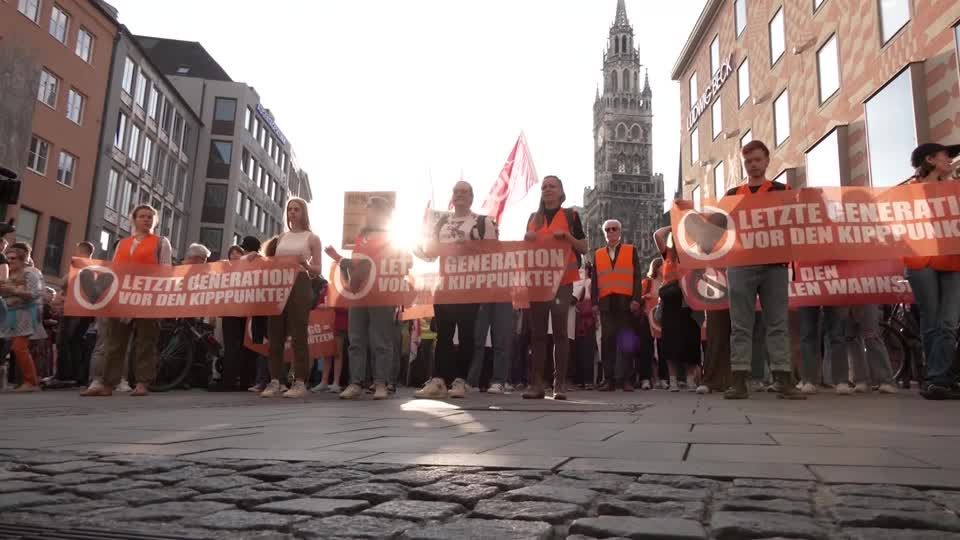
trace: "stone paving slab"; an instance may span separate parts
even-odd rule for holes
[[[647,473],[656,474],[668,474],[697,475],[720,478],[734,478],[738,477],[812,480],[817,479],[806,466],[794,464],[753,464],[734,462],[684,461],[680,462],[613,459],[579,458],[568,461],[561,466],[561,470],[578,470],[641,474]]]
[[[810,470],[826,483],[898,484],[938,488],[960,488],[960,471],[953,470],[931,469],[848,466],[811,466]]]
[[[926,463],[886,449],[854,447],[816,447],[782,446],[693,444],[687,457],[688,461],[728,461],[750,463],[777,463],[815,465],[844,465],[898,467],[933,467]]]
[[[552,469],[568,459],[564,457],[557,457],[529,455],[477,454],[432,454],[402,453],[383,453],[355,460],[364,463],[396,463],[416,465],[461,465],[502,468],[507,469],[519,468],[542,469]]]

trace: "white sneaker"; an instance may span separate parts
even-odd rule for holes
[[[511,393],[515,391],[515,387],[511,384],[508,383],[503,385],[504,391],[504,393]]]
[[[686,383],[686,385],[687,391],[692,392],[696,392],[698,388],[695,379],[691,378],[687,378]]]
[[[670,388],[670,386],[669,382],[665,380],[661,380],[659,383],[659,388],[662,389],[666,390]]]
[[[350,400],[355,399],[363,395],[363,390],[360,385],[356,384],[351,384],[339,394],[339,399],[346,399]]]
[[[855,385],[854,390],[855,393],[870,393],[870,389],[866,383],[864,382],[860,382]]]
[[[375,383],[375,391],[373,397],[374,400],[381,400],[388,399],[389,395],[385,384],[381,383]]]
[[[296,381],[289,390],[283,393],[283,398],[300,399],[305,397],[307,393],[307,390],[304,382],[300,381]]]
[[[810,395],[817,394],[818,390],[816,386],[811,383],[807,382],[800,385],[799,390],[802,394]]]
[[[503,384],[497,383],[493,383],[495,384],[491,384],[487,391],[488,394],[505,394],[506,392]]]
[[[121,379],[121,382],[115,387],[114,391],[121,393],[129,393],[133,390],[126,379]]]
[[[668,386],[670,392],[679,392],[680,390],[678,383],[674,382]]]
[[[710,388],[705,385],[701,385],[695,388],[697,389],[695,390],[697,394],[706,394],[710,393]]]
[[[414,398],[433,399],[446,399],[448,396],[448,391],[442,378],[432,378],[421,389],[414,392]]]
[[[895,394],[899,392],[899,388],[892,384],[888,383],[884,383],[879,386],[878,392],[882,394]]]
[[[854,389],[846,383],[842,383],[835,386],[836,394],[841,395],[853,395]]]
[[[283,391],[280,384],[278,380],[274,379],[267,386],[260,394],[260,397],[265,398],[272,398],[279,397]]]
[[[317,393],[326,392],[330,390],[330,386],[325,383],[321,382],[310,389],[310,392],[315,393]]]
[[[459,379],[454,380],[448,393],[448,398],[465,398],[468,391],[468,386],[463,379],[457,378]]]
[[[336,384],[329,386],[328,391],[331,393],[340,394],[343,390],[343,389],[340,385]]]
[[[255,385],[248,388],[247,391],[257,393],[261,393],[264,389],[266,387],[259,385]]]
[[[648,380],[643,380],[641,384],[641,390],[651,390],[651,382]]]

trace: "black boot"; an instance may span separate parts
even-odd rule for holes
[[[781,399],[794,400],[805,400],[808,398],[799,392],[794,385],[792,374],[789,372],[774,372],[773,375],[774,379],[779,386],[777,397]]]
[[[733,382],[730,388],[725,391],[723,397],[730,400],[739,399],[749,399],[749,392],[747,386],[748,372],[744,371],[733,371],[732,376]]]

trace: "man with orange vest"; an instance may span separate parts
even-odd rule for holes
[[[157,319],[129,319],[111,318],[102,320],[106,333],[98,338],[106,339],[102,382],[94,381],[81,395],[86,396],[110,396],[121,378],[131,331],[135,332],[133,360],[137,384],[130,396],[144,396],[148,394],[147,385],[154,381],[156,370],[156,347],[159,331]],[[114,265],[134,264],[171,265],[171,245],[167,238],[152,234],[156,223],[157,212],[151,205],[139,205],[132,211],[131,218],[134,234],[118,242],[113,260]]]
[[[778,388],[778,397],[785,399],[807,399],[794,387],[790,358],[788,314],[788,294],[789,276],[788,263],[779,263],[727,268],[730,305],[731,329],[731,363],[733,384],[724,394],[725,399],[748,399],[747,379],[751,368],[753,352],[753,331],[756,319],[756,302],[759,295],[762,318],[766,333],[765,338],[771,370]],[[747,184],[728,190],[726,196],[752,196],[773,191],[789,190],[789,186],[766,179],[766,172],[769,165],[769,150],[763,142],[755,140],[742,147],[743,164],[748,176]]]
[[[618,384],[627,392],[634,390],[633,383],[634,373],[632,351],[622,351],[618,345],[618,335],[633,328],[633,317],[642,312],[643,273],[637,252],[633,245],[622,243],[622,225],[618,220],[612,219],[604,222],[602,226],[607,245],[598,249],[594,254],[595,272],[592,289],[592,296],[601,316],[601,360],[604,371],[604,382],[599,391],[613,391]]]

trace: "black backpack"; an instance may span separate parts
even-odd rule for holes
[[[572,224],[579,214],[572,208],[562,208],[566,218],[568,225]],[[573,250],[575,254],[578,268],[583,268],[583,256],[580,252]],[[529,231],[530,225],[539,213],[533,212],[528,219],[527,227]]]

